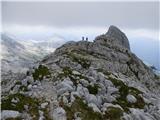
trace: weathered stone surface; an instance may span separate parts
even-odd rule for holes
[[[48,102],[43,103],[41,104],[41,108],[44,108],[42,109],[46,108],[47,104],[48,106]]]
[[[66,120],[66,114],[65,110],[61,107],[59,107],[55,109],[53,113],[53,119],[56,120]]]
[[[99,101],[98,103],[98,100],[96,96],[92,94],[89,94],[87,98],[87,102],[89,103],[93,103],[98,106],[100,106],[101,105]]]
[[[105,112],[106,111],[108,107],[120,108],[122,110],[124,109],[122,107],[118,105],[114,105],[110,103],[104,103],[102,107],[102,111]]]
[[[93,103],[89,103],[88,106],[92,108],[94,112],[99,112],[100,113],[101,112],[97,106]]]
[[[30,84],[29,84],[27,88],[29,89],[27,90],[31,90],[33,86]]]
[[[139,110],[137,109],[132,108],[130,109],[131,113],[131,117],[130,118],[138,120],[156,120],[156,118],[154,118],[151,114],[147,113],[146,114],[143,110]]]
[[[77,88],[77,92],[79,95],[80,96],[86,98],[88,98],[89,93],[88,89],[84,87],[80,84],[78,84]]]
[[[132,95],[127,95],[127,101],[131,103],[134,103],[138,100]]]
[[[119,44],[123,46],[128,49],[130,49],[128,38],[126,36],[120,29],[115,26],[111,25],[113,26],[110,26],[108,32],[106,34],[107,37],[109,37],[109,39],[113,39],[113,43],[114,41],[117,42],[117,44]]]
[[[13,103],[18,103],[20,100],[18,98],[14,98],[10,101]]]
[[[56,86],[58,96],[59,95],[60,95],[67,91],[71,91],[70,92],[74,90],[73,86],[73,82],[69,80],[65,79],[65,80],[61,82],[61,83]]]
[[[10,118],[16,118],[21,116],[21,113],[17,112],[19,111],[7,110],[2,110],[1,115],[1,119],[4,120]]]

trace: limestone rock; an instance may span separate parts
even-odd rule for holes
[[[66,92],[67,91],[71,91],[69,92],[73,91],[74,87],[73,89],[73,82],[69,80],[66,80],[65,78],[65,80],[61,82],[61,83],[56,86],[57,90],[57,93],[60,95]]]
[[[61,107],[59,107],[55,109],[53,113],[53,119],[56,120],[66,120],[66,114],[65,110]]]
[[[47,104],[48,106],[48,102],[43,103],[41,104],[41,108],[44,108],[42,109],[46,108]]]
[[[122,110],[124,109],[122,107],[118,105],[114,105],[110,103],[104,103],[102,107],[102,111],[105,112],[106,111],[108,107],[120,108]]]
[[[8,110],[2,110],[1,114],[1,118],[2,120],[5,119],[3,120],[10,118],[16,118],[21,116],[21,113],[17,112],[19,111]]]
[[[151,114],[147,113],[146,113],[142,110],[132,108],[130,109],[131,113],[131,118],[138,120],[156,120]]]
[[[118,28],[117,27],[112,25],[111,27],[110,25],[108,32],[107,31],[106,36],[112,39],[118,43],[116,44],[119,44],[130,50],[130,47],[128,39],[124,33]]]
[[[93,103],[89,103],[88,106],[92,108],[94,112],[99,112],[100,113],[101,112],[97,106]]]
[[[138,100],[132,95],[127,95],[127,101],[131,103],[134,103]]]

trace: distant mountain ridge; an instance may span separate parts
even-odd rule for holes
[[[2,49],[1,53],[2,69],[2,73],[11,70],[11,71],[16,73],[17,72],[23,72],[22,68],[23,69],[25,70],[27,69],[31,66],[32,66],[34,62],[36,62],[40,60],[46,55],[49,53],[45,51],[45,50],[40,47],[35,47],[34,44],[26,45],[28,44],[24,43],[23,44],[17,40],[12,36],[8,35],[4,33],[2,33],[1,36],[1,49]]]
[[[54,50],[65,42],[64,38],[58,35],[53,35],[53,37],[48,40],[43,40],[39,41],[35,40],[21,40],[12,35],[11,35],[7,33],[1,33],[1,45],[2,51],[1,51],[2,67],[2,71],[6,72],[10,70],[13,72],[20,72],[24,71],[20,69],[24,69],[26,72],[26,70],[33,65],[33,63],[38,61],[42,59],[45,55],[47,55],[52,52],[54,52]],[[15,69],[16,68],[18,69]]]

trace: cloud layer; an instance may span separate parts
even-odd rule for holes
[[[40,26],[33,26],[23,25],[19,25],[13,24],[15,25],[8,25],[4,27],[3,31],[9,33],[16,35],[16,36],[21,35],[21,36],[26,35],[30,37],[33,37],[42,35],[46,36],[50,36],[54,34],[58,34],[66,37],[70,35],[76,38],[81,38],[83,36],[87,36],[92,40],[98,35],[102,34],[107,32],[108,28],[109,27],[103,27],[83,26],[65,27],[56,27]],[[119,28],[122,29],[130,39],[138,39],[142,38],[145,39],[149,39],[157,41],[159,40],[158,36],[159,38],[160,31],[156,30],[148,29],[133,29]]]
[[[121,27],[125,28],[146,29],[158,29],[159,15],[159,6],[158,1],[156,2],[128,2],[124,1],[126,2],[2,2],[2,23],[5,24],[11,24],[34,25],[39,25],[54,26],[59,27],[82,26],[86,26],[107,27],[112,24]]]

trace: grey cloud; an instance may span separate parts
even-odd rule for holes
[[[157,2],[2,2],[2,24],[12,24],[33,25],[37,25],[56,26],[60,27],[81,26],[98,26],[103,27],[111,25],[111,24],[126,28],[137,28],[152,29],[156,29],[157,31],[159,24],[159,17],[158,8],[159,3]]]

